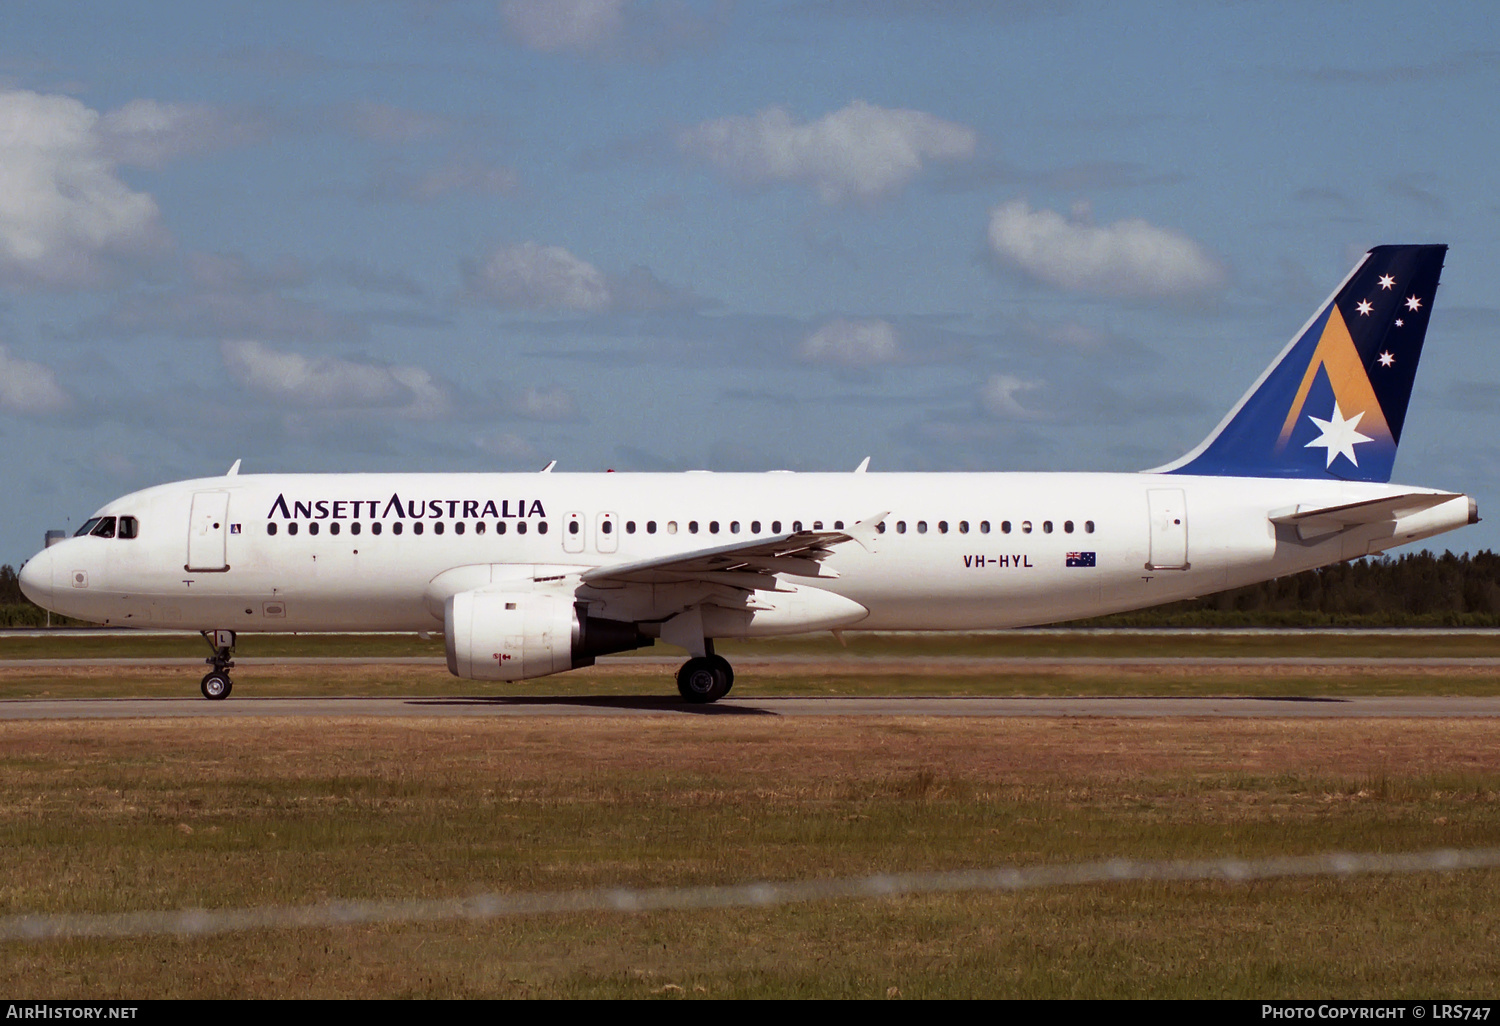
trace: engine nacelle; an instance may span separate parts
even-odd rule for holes
[[[448,596],[443,607],[448,668],[453,675],[465,679],[513,681],[543,676],[593,664],[597,656],[652,645],[653,639],[643,636],[635,624],[587,616],[585,603],[576,603],[571,596],[558,593],[472,590]]]

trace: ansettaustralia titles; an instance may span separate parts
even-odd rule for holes
[[[426,499],[404,500],[394,492],[388,500],[372,499],[340,499],[294,500],[289,504],[283,493],[272,503],[267,519],[339,520],[372,519],[461,519],[546,518],[542,500],[510,499]]]

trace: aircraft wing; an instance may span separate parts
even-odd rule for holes
[[[753,589],[773,586],[776,574],[829,579],[838,575],[820,564],[833,553],[833,546],[853,541],[869,550],[887,511],[858,522],[846,530],[822,531],[804,531],[633,562],[598,567],[585,572],[581,579],[583,584],[670,583],[691,580],[705,580]]]
[[[1417,492],[1332,506],[1306,508],[1299,506],[1291,510],[1274,513],[1269,517],[1272,523],[1300,528],[1335,530],[1360,525],[1395,520],[1403,515],[1434,507],[1463,496],[1456,493]]]

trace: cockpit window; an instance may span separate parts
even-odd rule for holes
[[[116,531],[116,517],[104,517],[99,519],[98,523],[90,533],[93,536],[105,538],[111,538],[115,537]]]
[[[117,537],[123,539],[133,539],[137,537],[138,533],[138,522],[136,518],[128,516],[121,516],[118,522],[118,530]]]
[[[90,534],[95,526],[99,523],[101,518],[96,517],[88,520],[75,532],[74,537],[81,537]]]

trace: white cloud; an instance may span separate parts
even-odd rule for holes
[[[11,357],[5,346],[0,345],[0,409],[25,414],[43,414],[56,412],[69,405],[69,398],[59,385],[53,370],[41,364]]]
[[[217,109],[204,104],[168,103],[138,98],[104,115],[98,121],[98,135],[103,152],[118,163],[155,168],[181,156],[244,142],[261,133],[261,128],[252,122],[227,117]]]
[[[801,352],[803,359],[855,367],[891,362],[899,357],[899,339],[894,327],[887,322],[879,319],[857,320],[838,318],[829,322],[808,336],[804,341]]]
[[[71,97],[22,91],[0,92],[0,283],[15,286],[71,287],[88,284],[101,276],[109,258],[148,251],[164,241],[157,205],[150,195],[132,190],[115,176],[114,163],[97,113]],[[139,125],[137,114],[123,117],[124,122]]]
[[[474,441],[475,446],[485,453],[508,460],[533,459],[537,454],[536,448],[526,439],[513,433],[493,433],[478,437]]]
[[[444,416],[452,406],[446,393],[424,369],[412,366],[389,366],[330,357],[310,358],[297,353],[273,349],[255,340],[224,341],[220,349],[225,366],[238,384],[269,399],[297,406],[328,411],[354,409],[387,410],[416,420]]]
[[[500,308],[542,312],[600,313],[617,311],[640,312],[693,309],[703,303],[688,290],[666,285],[644,268],[638,266],[621,275],[608,275],[564,248],[529,242],[496,248],[465,272],[470,293]]]
[[[1022,405],[1019,395],[1042,388],[1039,382],[1027,381],[1009,374],[992,374],[981,390],[980,402],[990,414],[1003,420],[1038,420],[1043,414]]]
[[[571,393],[558,386],[542,389],[529,385],[510,404],[511,409],[518,415],[527,419],[547,421],[566,421],[575,419],[578,414],[577,402]]]
[[[524,46],[544,52],[568,50],[581,51],[596,50],[614,40],[621,33],[627,0],[505,0],[499,8],[508,29]]]
[[[920,111],[882,108],[858,100],[813,122],[797,123],[784,108],[770,107],[752,116],[733,116],[707,122],[679,133],[678,144],[682,152],[702,158],[739,183],[752,187],[785,182],[803,183],[815,187],[824,202],[835,203],[848,199],[869,202],[900,192],[930,161],[955,161],[973,157],[977,136],[971,128]]]
[[[1026,201],[1017,199],[991,208],[987,241],[998,260],[1035,279],[1063,289],[1111,296],[1161,298],[1203,295],[1223,286],[1226,274],[1219,262],[1186,235],[1134,218],[1099,227],[1087,222],[1085,215],[1068,219],[1051,210],[1032,210]]]
[[[497,248],[472,272],[470,284],[473,290],[497,305],[535,311],[559,310],[593,312],[604,310],[610,304],[610,291],[605,276],[592,265],[578,258],[562,247],[527,242],[517,245]]]

